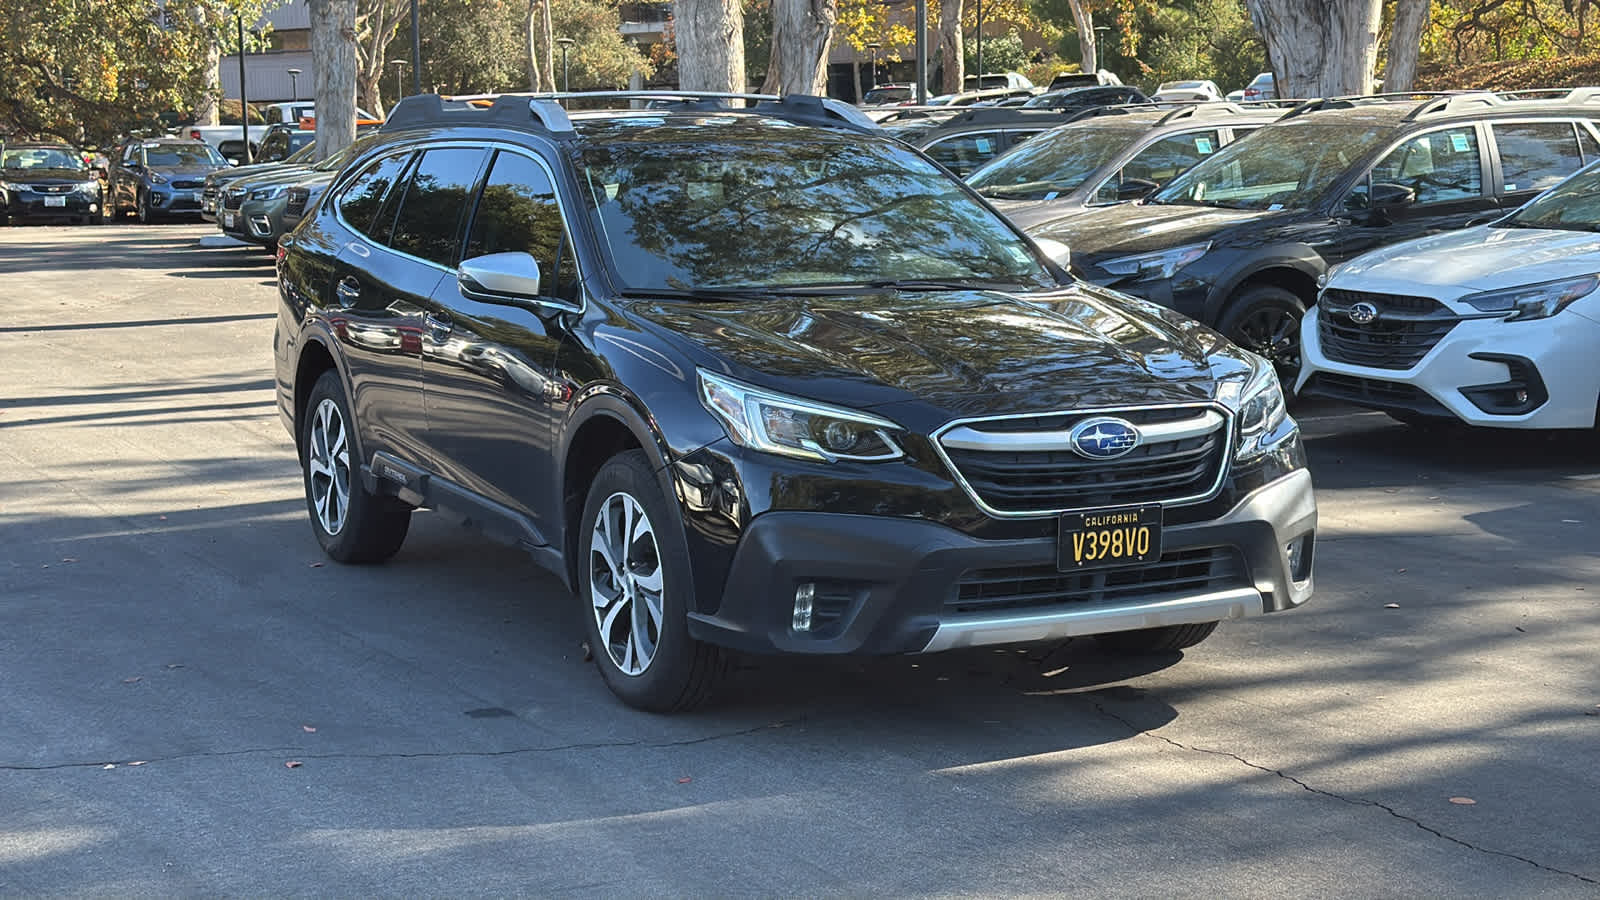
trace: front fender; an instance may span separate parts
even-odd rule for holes
[[[1206,301],[1205,321],[1214,322],[1219,320],[1224,308],[1242,286],[1253,278],[1271,270],[1289,270],[1305,277],[1314,284],[1328,269],[1327,263],[1315,249],[1302,242],[1272,246],[1251,253],[1247,261],[1225,272],[1224,277],[1215,281]]]

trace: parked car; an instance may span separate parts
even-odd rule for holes
[[[282,237],[293,231],[307,215],[311,213],[336,176],[336,172],[321,172],[313,174],[309,173],[299,181],[289,187],[285,195],[285,206],[281,218],[280,247]]]
[[[1600,136],[1590,118],[1600,114],[1600,89],[1578,89],[1558,99],[1503,99],[1487,92],[1463,93],[1416,101],[1380,97],[1312,101],[1196,165],[1142,202],[1033,226],[1032,233],[1070,245],[1075,270],[1089,280],[1156,301],[1212,325],[1239,344],[1277,362],[1286,383],[1297,375],[1300,361],[1300,318],[1316,299],[1316,282],[1329,266],[1386,245],[1437,232],[1462,228],[1474,219],[1518,206],[1600,154]]]
[[[275,250],[280,239],[299,219],[285,223],[291,189],[309,182],[332,178],[368,140],[363,137],[327,159],[310,166],[283,166],[231,182],[223,195],[216,216],[220,231],[228,236],[258,244]]]
[[[1003,90],[1037,92],[1041,91],[1026,76],[1015,72],[1004,73],[988,73],[981,76],[967,75],[963,80],[963,90],[970,91]]]
[[[68,220],[81,224],[104,222],[102,186],[96,171],[88,166],[82,152],[64,143],[36,142],[7,143],[0,152],[0,225],[33,219]]]
[[[1274,73],[1266,72],[1257,75],[1244,90],[1242,99],[1249,102],[1279,99],[1275,84]]]
[[[1156,102],[1169,101],[1219,101],[1223,99],[1223,95],[1214,82],[1209,80],[1192,80],[1186,81],[1163,82],[1152,97]]]
[[[1118,86],[1124,84],[1116,75],[1101,68],[1094,73],[1072,72],[1061,72],[1055,75],[1046,89],[1049,92],[1056,92],[1072,88],[1102,86]]]
[[[1600,163],[1555,186],[1515,212],[1488,225],[1407,242],[1372,252],[1332,269],[1318,301],[1302,322],[1304,359],[1298,383],[1301,393],[1330,397],[1381,410],[1404,422],[1457,421],[1472,425],[1520,429],[1593,429],[1600,414],[1600,219]]]
[[[610,689],[634,707],[671,711],[700,701],[726,671],[726,649],[817,654],[904,654],[1097,634],[1114,651],[1167,652],[1202,641],[1221,619],[1295,608],[1311,597],[1316,507],[1297,430],[1271,367],[1177,314],[1078,282],[955,179],[839,102],[799,95],[725,108],[568,115],[552,101],[507,95],[485,110],[421,95],[398,103],[386,132],[353,160],[309,218],[282,243],[275,349],[279,410],[301,453],[311,530],[330,557],[345,562],[380,562],[400,549],[414,506],[435,507],[522,546],[572,588],[595,663]]]
[[[260,105],[253,108],[261,117],[261,123],[245,127],[239,124],[210,126],[192,125],[181,128],[178,132],[181,136],[209,144],[231,162],[243,164],[263,161],[258,158],[263,147],[262,143],[274,127],[310,132],[314,131],[315,105],[313,101],[293,101]],[[379,122],[375,117],[358,107],[356,113],[358,122]],[[249,160],[245,158],[245,136],[249,139]]]
[[[180,214],[200,214],[200,199],[206,175],[231,166],[215,149],[201,141],[166,138],[154,140],[132,139],[124,145],[110,174],[110,195],[106,202],[110,215],[118,216],[133,212],[141,222],[150,223],[163,217]]]
[[[939,95],[929,98],[927,102],[929,106],[946,106],[957,107],[992,104],[1007,100],[1032,98],[1036,92],[1026,88],[1001,88],[984,90],[966,91],[960,93]]]
[[[880,106],[910,102],[916,100],[916,89],[914,84],[881,84],[867,90],[864,95],[862,103],[866,106]]]
[[[966,176],[994,158],[1034,136],[1055,127],[1069,117],[1060,111],[1001,108],[974,108],[948,118],[923,121],[912,119],[889,123],[885,129],[888,134],[922,151],[959,176]]]
[[[1241,137],[1281,117],[1288,110],[1250,109],[1219,103],[1167,109],[1133,106],[1091,108],[1071,116],[1069,121],[986,163],[967,178],[969,184],[1016,224],[1026,228],[1075,213],[1142,198],[1193,165]]]
[[[1078,87],[1049,92],[1032,97],[1024,104],[1024,108],[1041,108],[1075,110],[1100,106],[1150,102],[1150,98],[1136,87],[1122,86]]]
[[[315,162],[315,140],[305,144],[285,158],[279,160],[219,170],[207,175],[202,191],[201,204],[201,214],[203,219],[210,222],[217,222],[216,214],[224,192],[229,184],[240,179],[283,173],[292,170],[303,171]]]

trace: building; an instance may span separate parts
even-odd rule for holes
[[[307,0],[289,0],[285,4],[269,12],[260,23],[246,24],[247,31],[267,32],[268,47],[261,52],[245,53],[246,98],[253,104],[308,99],[314,95],[314,63],[310,49],[311,25]],[[238,54],[223,55],[220,70],[223,97],[237,104],[240,96]],[[289,69],[299,69],[299,75],[291,77]]]

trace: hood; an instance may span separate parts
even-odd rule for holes
[[[1049,200],[1009,200],[986,198],[993,207],[1018,227],[1029,232],[1046,223],[1062,221],[1080,216],[1090,210],[1073,198],[1073,194]],[[1103,207],[1096,207],[1094,211],[1100,211]]]
[[[1468,294],[1600,273],[1600,233],[1482,226],[1397,244],[1371,252],[1336,268],[1329,278],[1329,286],[1343,289],[1425,296],[1447,301]]]
[[[270,176],[279,170],[288,171],[304,171],[306,167],[296,164],[288,164],[281,161],[277,162],[254,164],[246,166],[231,167],[215,170],[208,176],[208,180],[216,184],[225,184],[241,178],[257,176]]]
[[[1299,211],[1234,210],[1200,206],[1129,203],[1103,209],[1094,209],[1093,214],[1062,217],[1027,229],[1031,237],[1055,239],[1071,248],[1074,265],[1111,257],[1161,250],[1211,239],[1227,229]]]
[[[80,183],[97,180],[97,174],[91,170],[81,170],[50,168],[27,168],[11,169],[0,170],[0,181],[28,184]]]
[[[306,180],[308,175],[318,175],[322,173],[310,173],[305,169],[297,167],[290,168],[275,172],[268,172],[241,180],[235,180],[229,185],[247,187],[251,189],[276,185],[293,185],[301,183]]]
[[[1249,364],[1219,335],[1170,311],[1098,288],[1078,284],[1066,290],[1024,297],[991,291],[913,292],[821,297],[776,297],[761,300],[711,303],[637,301],[628,309],[660,338],[679,346],[695,363],[767,389],[856,409],[897,407],[894,415],[903,425],[926,431],[957,417],[1035,412],[1079,407],[1206,400],[1216,396],[1219,380],[1247,371]]]
[[[224,166],[220,167],[209,165],[196,167],[168,168],[154,168],[148,171],[158,173],[170,180],[177,179],[184,179],[203,180],[207,175],[228,167]]]

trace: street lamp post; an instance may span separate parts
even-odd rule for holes
[[[984,19],[983,0],[977,0],[976,13],[976,48],[977,90],[983,90],[982,78],[984,74],[983,57],[983,23]]]
[[[395,68],[396,76],[396,104],[404,96],[403,83],[402,77],[404,68],[409,62],[403,59],[392,59],[388,63]]]
[[[570,48],[576,41],[569,37],[557,38],[556,42],[561,46],[562,62],[563,85],[562,88],[563,92],[570,92],[570,82],[568,64],[568,52]]]
[[[298,101],[299,97],[297,83],[298,76],[302,73],[302,69],[292,67],[285,70],[291,79],[292,93],[292,101]]]
[[[410,17],[411,39],[412,46],[411,51],[412,57],[414,94],[422,94],[420,43],[419,0],[411,0]]]
[[[242,154],[244,163],[248,166],[252,161],[252,156],[250,144],[248,106],[246,84],[245,45],[245,31],[241,15],[236,17],[238,48],[238,63],[240,82],[241,122],[241,133],[243,140]]]
[[[876,87],[876,77],[877,55],[882,46],[880,42],[869,42],[867,47],[871,54],[871,66],[869,70],[869,91]]]

